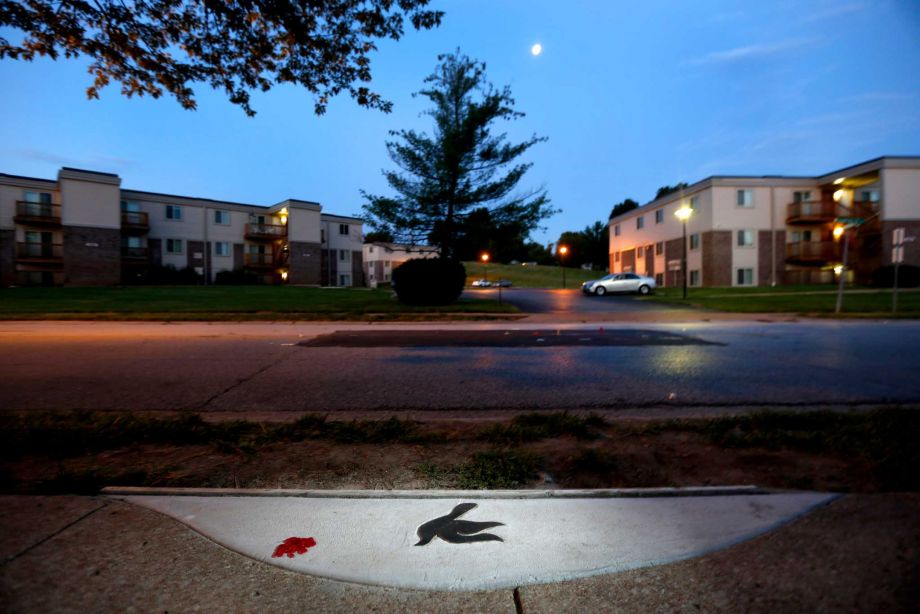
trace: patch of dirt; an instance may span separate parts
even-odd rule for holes
[[[9,493],[88,493],[108,485],[128,486],[329,489],[416,489],[457,487],[460,483],[488,489],[489,483],[478,483],[462,469],[486,452],[492,460],[504,454],[532,463],[532,479],[518,488],[597,488],[723,485],[751,484],[771,488],[861,492],[885,490],[868,458],[836,451],[812,452],[790,447],[734,447],[717,444],[702,431],[676,427],[674,422],[608,422],[580,439],[570,434],[546,433],[532,441],[490,441],[483,438],[483,426],[474,421],[417,423],[411,442],[343,443],[321,438],[298,441],[277,441],[253,447],[212,444],[147,443],[62,458],[44,454],[26,454],[0,461],[0,490]]]

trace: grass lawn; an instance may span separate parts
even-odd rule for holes
[[[279,286],[165,286],[159,287],[91,288],[10,288],[0,290],[0,319],[205,320],[257,320],[364,319],[372,315],[383,319],[420,318],[422,314],[457,313],[514,313],[518,310],[512,306],[495,301],[463,298],[455,304],[435,307],[412,307],[400,304],[389,289],[336,288],[332,289]]]
[[[491,282],[500,279],[506,279],[512,282],[514,287],[541,288],[562,288],[563,268],[555,266],[534,265],[530,266],[490,263],[486,269],[481,262],[463,262],[467,272],[467,287],[475,280],[487,277]],[[605,271],[585,271],[579,268],[573,268],[565,267],[566,288],[577,288],[585,281],[599,278],[607,274]]]
[[[641,299],[680,305],[685,305],[731,312],[756,313],[767,313],[771,312],[828,315],[834,315],[837,296],[835,286],[822,285],[818,286],[793,286],[730,288],[689,288],[687,300],[682,299],[682,288],[661,288],[654,295]],[[858,287],[847,287],[844,294],[842,316],[891,316],[892,290]],[[901,289],[898,298],[898,317],[920,317],[920,292],[915,289]]]

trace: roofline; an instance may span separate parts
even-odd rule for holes
[[[66,167],[61,167],[60,171],[71,171],[91,174],[105,176],[115,178],[119,178],[118,174],[90,170],[73,167],[68,167],[64,166]]]
[[[0,177],[14,179],[25,180],[30,181],[50,183],[56,185],[58,181],[51,179],[46,179],[26,176],[16,175],[4,173],[0,173]]]
[[[640,205],[638,208],[608,219],[608,225],[612,224],[615,220],[626,219],[647,207],[651,210],[684,197],[688,194],[712,186],[717,180],[777,180],[810,181],[818,183],[823,179],[831,176],[843,174],[846,170],[854,169],[874,163],[882,163],[883,167],[885,160],[916,160],[920,165],[920,156],[881,156],[876,158],[848,166],[842,169],[812,176],[782,175],[764,175],[760,176],[748,175],[712,175],[696,182],[682,189]]]
[[[360,218],[350,216],[346,216],[332,213],[321,213],[321,218],[335,218],[359,222],[363,224],[364,220]]]

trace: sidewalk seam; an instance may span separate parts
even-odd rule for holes
[[[18,553],[8,557],[0,563],[0,567],[5,566],[42,545],[77,524],[99,511],[109,506],[110,502],[103,499],[96,500],[100,505],[94,509],[84,514],[75,520],[69,523],[33,544]]]

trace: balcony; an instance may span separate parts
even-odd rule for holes
[[[141,262],[141,261],[145,262],[149,260],[149,249],[145,247],[121,247],[121,258],[126,261]]]
[[[14,217],[14,223],[33,226],[54,227],[59,227],[61,224],[61,210],[60,205],[47,203],[40,203],[24,201],[16,201],[16,213]]]
[[[786,262],[792,264],[803,264],[818,265],[830,262],[837,262],[841,260],[841,243],[833,241],[801,241],[803,242],[786,243]]]
[[[21,263],[49,265],[61,265],[62,261],[63,245],[50,243],[32,243],[18,242],[16,245],[16,261]]]
[[[145,233],[149,231],[149,217],[147,212],[121,211],[121,226],[122,230],[132,233]]]
[[[274,269],[276,266],[276,258],[274,254],[270,253],[244,253],[244,266],[249,268],[260,269]]]
[[[834,221],[838,214],[838,204],[832,200],[823,200],[821,201],[810,201],[790,203],[787,208],[787,214],[786,223],[790,225],[810,225],[830,223]]]
[[[279,224],[271,224],[249,223],[245,226],[244,235],[246,239],[260,241],[273,241],[283,239],[287,236],[287,226]]]

